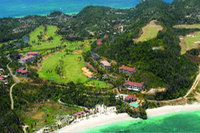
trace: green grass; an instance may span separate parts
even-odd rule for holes
[[[61,53],[57,53],[51,56],[46,60],[43,60],[42,63],[42,69],[39,73],[39,76],[42,78],[55,81],[58,82],[62,82],[66,83],[72,81],[76,83],[79,82],[83,82],[87,81],[87,77],[86,76],[82,74],[82,70],[81,69],[85,64],[83,60],[83,59],[82,55],[75,55],[77,54],[71,55],[66,55],[66,53],[64,52],[59,52]],[[62,76],[57,73],[55,67],[59,66],[61,67],[63,74]],[[59,60],[62,60],[63,62],[62,66],[60,66],[59,62]]]
[[[184,39],[185,42],[187,46],[191,46],[198,45],[194,43],[197,41],[200,41],[200,32],[196,32],[194,35],[194,37],[187,37],[187,35]]]
[[[149,24],[142,28],[143,33],[141,35],[137,40],[136,38],[136,42],[141,42],[150,40],[156,37],[159,31],[161,31],[163,29],[162,26],[156,24],[155,21],[151,21]]]
[[[183,24],[181,25],[176,25],[173,27],[177,28],[190,29],[200,29],[200,24],[193,24],[191,25]]]
[[[93,86],[97,88],[110,88],[114,87],[110,84],[103,81],[93,80],[94,81],[89,81],[85,84],[88,86]]]
[[[35,51],[39,50],[46,49],[54,48],[58,46],[62,46],[65,45],[62,41],[62,36],[61,36],[56,33],[57,32],[57,28],[58,27],[49,25],[48,24],[46,32],[44,26],[42,26],[44,25],[40,26],[34,30],[34,31],[29,34],[30,38],[29,43],[32,47],[29,47],[22,50],[25,51]],[[53,40],[50,41],[47,39],[51,37],[53,37]],[[41,36],[41,39],[39,40],[38,36]]]

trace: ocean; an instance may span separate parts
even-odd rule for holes
[[[124,9],[122,8],[129,8],[134,7],[142,0],[0,0],[0,18],[5,17],[20,17],[30,15],[46,15],[53,11],[54,10],[58,10],[68,14],[72,14],[80,12],[83,8],[89,5],[108,6],[108,7]],[[164,0],[164,1],[169,3],[173,1],[174,0]]]
[[[167,115],[159,117],[152,118],[145,120],[140,120],[121,122],[117,123],[103,126],[98,127],[84,131],[82,132],[85,133],[200,133],[200,111],[194,111],[192,112],[185,112],[174,114]]]

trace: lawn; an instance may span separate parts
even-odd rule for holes
[[[200,32],[197,32],[193,33],[183,37],[180,37],[181,43],[180,41],[181,50],[182,55],[183,54],[187,51],[192,49],[199,48],[200,40]]]
[[[45,29],[45,26],[41,25],[32,32],[29,34],[30,38],[29,43],[32,47],[25,48],[23,51],[35,51],[43,49],[46,49],[55,48],[55,47],[64,45],[66,44],[63,44],[62,40],[62,36],[61,36],[56,33],[57,31],[57,27],[55,26],[47,25]]]
[[[141,42],[150,40],[156,37],[157,37],[158,32],[164,29],[163,28],[161,25],[156,24],[156,21],[152,21],[144,27],[142,29],[142,33],[138,39],[135,39],[136,42]]]
[[[194,24],[190,25],[186,24],[181,24],[183,25],[175,25],[174,28],[178,28],[189,29],[200,29],[200,24]]]
[[[66,52],[59,52],[61,53],[56,53],[49,57],[48,58],[48,59],[42,61],[42,68],[39,74],[40,77],[48,80],[52,80],[58,82],[62,82],[66,83],[72,81],[76,83],[80,82],[84,82],[87,81],[87,77],[86,76],[82,74],[82,72],[81,68],[85,65],[82,55],[80,54],[67,55]],[[60,73],[58,72],[59,70],[60,72]]]
[[[91,81],[86,82],[86,86],[92,86],[98,88],[110,88],[114,87],[110,84],[103,81],[93,80]]]

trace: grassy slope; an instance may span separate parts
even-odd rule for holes
[[[176,25],[173,27],[178,28],[191,29],[200,29],[200,24],[193,24],[191,25],[183,24],[181,25]]]
[[[196,32],[194,35],[194,37],[185,37],[184,40],[187,46],[189,46],[198,45],[194,43],[197,41],[200,41],[200,32]]]
[[[136,38],[136,42],[140,42],[147,41],[156,37],[159,31],[160,31],[164,28],[161,26],[156,24],[155,21],[151,21],[149,24],[142,28],[143,33],[141,35],[137,40]]]
[[[41,26],[37,28],[32,32],[31,32],[29,36],[30,36],[29,44],[33,47],[27,48],[25,48],[24,51],[32,51],[30,50],[34,51],[38,50],[45,49],[53,48],[58,46],[65,45],[61,42],[62,36],[56,34],[57,28],[56,26],[49,26],[48,24],[47,29],[46,33],[44,30],[44,26]],[[53,37],[53,40],[50,41],[46,40],[50,37]],[[38,39],[38,35],[42,35],[42,39],[40,40]],[[37,44],[40,43],[40,45]]]
[[[45,79],[52,80],[58,82],[65,82],[73,81],[77,83],[79,81],[83,82],[87,81],[87,77],[83,75],[81,69],[85,64],[83,61],[82,56],[80,55],[66,55],[65,52],[59,52],[61,53],[57,53],[51,56],[46,60],[45,59],[42,63],[42,69],[39,73],[39,76]],[[64,78],[57,74],[55,69],[60,59],[61,59],[64,61],[63,68]],[[78,60],[79,56],[82,60],[80,61]],[[50,71],[52,72],[47,72]]]

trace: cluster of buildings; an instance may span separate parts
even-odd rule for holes
[[[145,89],[144,82],[140,83],[130,81],[126,81],[123,85],[125,88],[131,91],[135,91],[140,92],[144,90]],[[133,75],[136,71],[136,67],[128,67],[124,65],[123,64],[120,68],[119,66],[119,72],[126,74],[130,74]],[[111,62],[110,64],[107,60],[103,60],[100,62],[103,68],[107,69],[111,69],[112,67]]]
[[[28,52],[25,57],[22,57],[22,55],[19,61],[22,65],[24,65],[28,63],[33,63],[36,59],[40,57],[40,53],[38,52]]]
[[[6,85],[8,84],[8,79],[7,81],[8,75],[4,75],[4,69],[2,68],[0,68],[0,85],[2,83]]]

